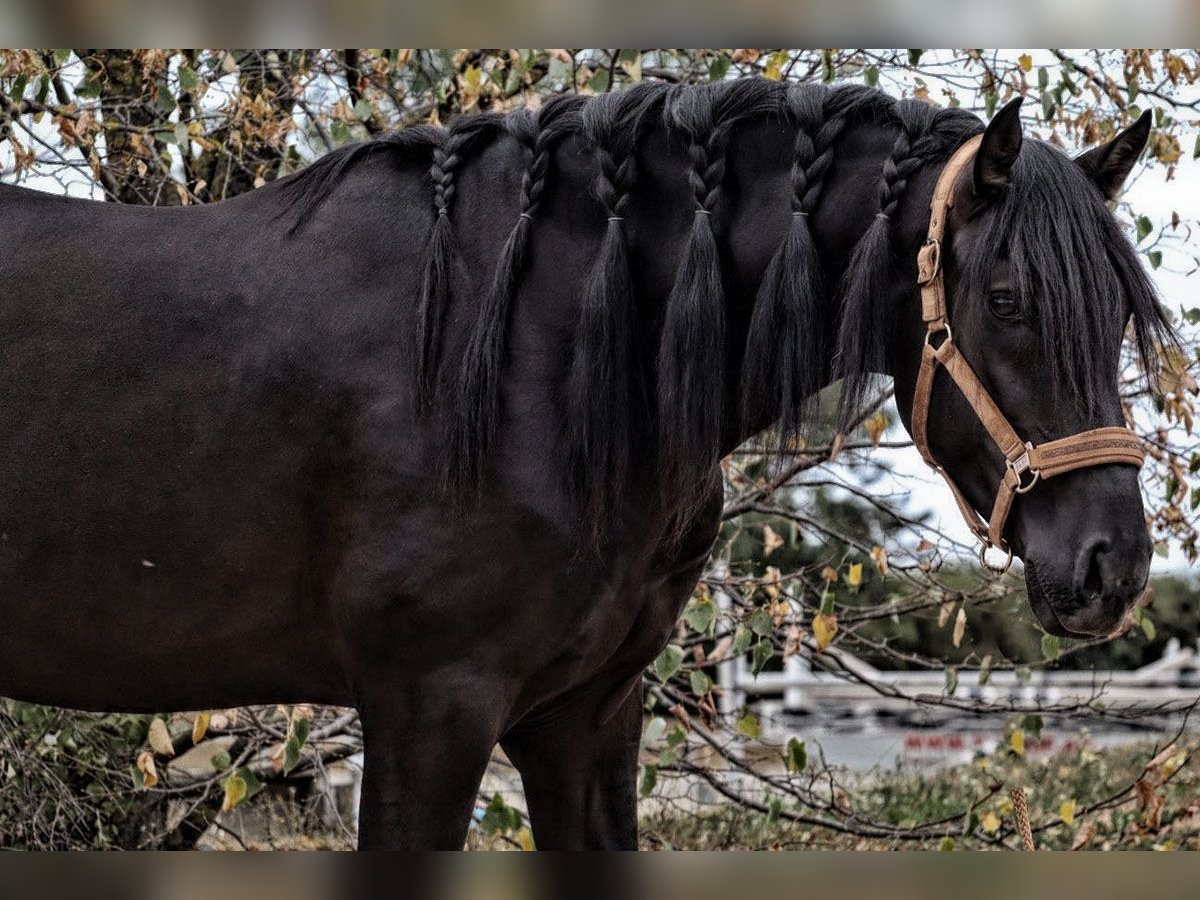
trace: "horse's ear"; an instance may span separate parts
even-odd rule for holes
[[[1023,138],[1020,116],[1022,97],[1017,97],[1004,106],[993,118],[985,130],[982,142],[974,161],[974,186],[977,197],[986,198],[1007,188],[1010,182],[1009,173],[1019,153]]]
[[[1151,130],[1151,113],[1147,110],[1135,123],[1111,140],[1077,157],[1076,161],[1096,183],[1109,201],[1115,200],[1121,193],[1124,182],[1145,146]]]

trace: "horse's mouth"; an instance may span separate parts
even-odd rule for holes
[[[1069,591],[1057,590],[1052,586],[1047,586],[1038,572],[1037,564],[1032,560],[1026,559],[1024,564],[1027,592],[1031,609],[1044,630],[1054,636],[1087,639],[1109,636],[1121,630],[1129,622],[1128,611],[1124,612],[1119,618],[1111,622],[1090,624],[1087,629],[1073,628],[1068,625],[1071,614],[1067,612],[1060,613],[1059,609],[1071,609],[1074,605]]]

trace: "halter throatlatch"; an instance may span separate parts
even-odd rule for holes
[[[1126,427],[1101,427],[1035,446],[1020,438],[954,343],[947,315],[944,281],[940,255],[948,213],[953,204],[954,187],[960,173],[971,162],[983,139],[977,135],[957,150],[941,172],[933,194],[927,238],[917,257],[923,316],[927,329],[912,407],[912,437],[923,459],[945,479],[969,528],[981,542],[980,561],[991,570],[1002,572],[1010,567],[1013,555],[1002,535],[1015,495],[1028,492],[1040,481],[1084,467],[1113,464],[1143,465],[1144,455],[1140,440]],[[928,444],[927,423],[933,383],[939,366],[946,369],[1004,456],[1006,464],[989,520],[983,521],[945,470],[935,462]],[[985,553],[994,547],[1007,555],[1000,567],[987,562]]]

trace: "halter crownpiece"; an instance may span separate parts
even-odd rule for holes
[[[954,343],[948,318],[941,255],[942,240],[957,178],[974,157],[983,139],[979,134],[962,145],[951,157],[939,175],[933,195],[927,238],[917,255],[918,281],[921,291],[922,313],[927,329],[912,407],[912,437],[923,459],[944,478],[968,527],[981,542],[980,562],[993,571],[1004,572],[1012,563],[1012,552],[1002,536],[1015,495],[1028,492],[1040,481],[1084,467],[1113,464],[1142,465],[1145,457],[1139,438],[1127,427],[1100,427],[1035,446],[1018,435]],[[939,366],[945,368],[1005,458],[1005,471],[999,485],[990,518],[984,522],[945,470],[935,462],[928,444],[927,424],[933,384]],[[1001,567],[988,562],[984,553],[993,546],[1008,555]]]

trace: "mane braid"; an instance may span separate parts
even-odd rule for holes
[[[840,314],[834,375],[843,381],[838,420],[842,427],[855,420],[869,386],[881,373],[888,371],[887,338],[893,326],[892,305],[886,302],[895,269],[890,223],[912,175],[929,161],[927,154],[922,152],[930,142],[917,143],[930,130],[938,113],[931,105],[913,100],[895,101],[894,115],[899,125],[891,153],[884,161],[879,189],[879,211],[855,246],[841,284]]]
[[[605,94],[590,101],[583,109],[582,130],[597,159],[595,192],[608,218],[598,255],[584,285],[566,394],[568,414],[567,438],[573,487],[583,511],[584,523],[596,543],[603,534],[604,516],[624,489],[629,467],[633,386],[630,373],[637,370],[632,336],[635,299],[629,264],[625,221],[637,175],[636,149],[644,124],[665,94],[664,86],[646,82],[618,94]]]
[[[704,501],[719,460],[724,427],[725,357],[725,302],[720,261],[713,220],[718,208],[732,128],[740,120],[760,113],[780,113],[782,89],[767,80],[749,79],[700,88],[673,87],[666,101],[667,125],[679,128],[686,138],[689,163],[687,174],[693,197],[694,217],[679,274],[667,299],[660,340],[657,379],[660,487],[673,513],[673,528],[681,530],[688,515]]]
[[[547,103],[537,115],[525,110],[510,114],[504,121],[509,134],[525,146],[529,160],[522,178],[517,219],[500,253],[493,281],[471,332],[458,384],[449,440],[451,451],[446,462],[446,481],[452,489],[477,491],[482,483],[487,453],[500,421],[500,384],[512,303],[526,259],[533,219],[541,199],[554,145],[563,136],[578,131],[580,106],[586,99],[575,95],[564,95]]]
[[[434,147],[429,175],[433,190],[434,221],[427,248],[410,357],[417,413],[426,416],[432,409],[436,398],[443,326],[450,302],[450,285],[455,257],[454,233],[451,215],[456,190],[455,177],[462,160],[482,139],[494,136],[503,128],[503,118],[495,114],[460,119],[446,132],[441,132],[442,140]]]

